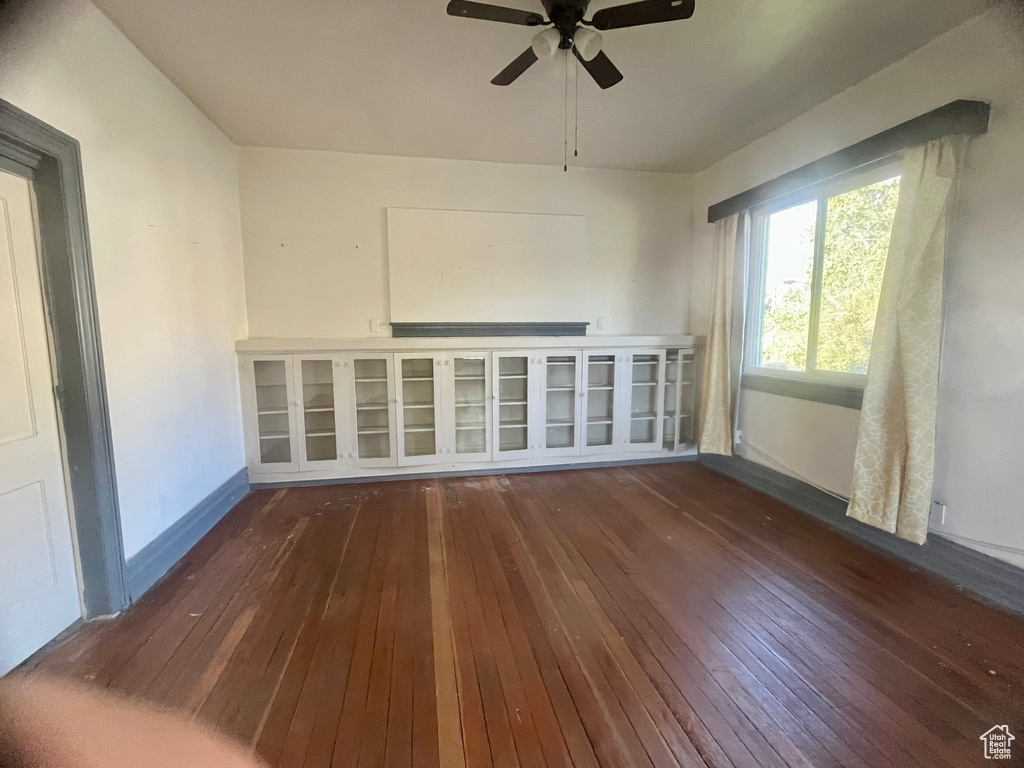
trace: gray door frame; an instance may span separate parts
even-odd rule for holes
[[[40,240],[41,279],[48,322],[52,333],[56,371],[55,395],[62,422],[78,555],[81,571],[84,614],[85,619],[118,613],[127,605],[124,583],[124,558],[104,370],[85,205],[80,148],[76,140],[0,99],[0,169],[30,179],[35,192]]]

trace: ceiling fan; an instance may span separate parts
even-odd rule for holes
[[[590,20],[583,19],[591,0],[542,0],[547,19],[539,13],[464,0],[450,0],[447,9],[448,15],[528,26],[549,26],[536,35],[528,48],[491,80],[492,84],[506,86],[512,83],[540,58],[553,56],[558,49],[570,50],[602,89],[609,88],[624,79],[621,73],[601,49],[602,37],[598,30],[602,31],[690,18],[694,14],[695,0],[644,0],[602,9],[596,12]]]

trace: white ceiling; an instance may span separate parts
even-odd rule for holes
[[[561,164],[564,86],[563,60],[540,62],[510,87],[495,87],[488,81],[527,46],[537,29],[448,17],[440,0],[93,0],[141,50],[239,145],[314,149],[520,163]],[[689,172],[700,170],[896,60],[993,3],[986,0],[699,0],[692,20],[606,32],[604,49],[625,75],[623,83],[602,92],[581,69],[579,85],[579,165]],[[540,0],[508,0],[507,6],[541,10]],[[591,11],[619,3],[614,0],[593,0]]]

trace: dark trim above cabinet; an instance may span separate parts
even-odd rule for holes
[[[477,337],[586,336],[589,322],[483,322],[439,322],[437,323],[391,323],[393,337],[400,338],[425,337]]]
[[[728,216],[858,168],[947,135],[979,135],[987,132],[990,108],[988,104],[980,101],[957,100],[773,179],[708,207],[708,222],[712,223]]]

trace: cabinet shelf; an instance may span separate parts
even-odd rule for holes
[[[633,387],[644,386],[657,386],[658,382],[633,382]]]
[[[325,413],[334,411],[334,407],[305,407],[304,410],[305,413]]]
[[[469,375],[457,375],[454,377],[456,381],[485,381],[485,376]]]
[[[486,427],[486,423],[481,422],[481,423],[470,424],[456,425],[456,431],[472,431],[484,429]]]
[[[473,402],[456,403],[455,407],[459,408],[478,407],[482,407],[486,405],[486,401],[471,401]]]
[[[407,427],[403,430],[407,433],[420,433],[433,432],[435,431],[435,427]]]
[[[503,400],[498,402],[500,406],[521,406],[528,405],[528,401],[522,400]]]
[[[421,409],[434,408],[434,404],[430,403],[411,403],[402,405],[406,409]]]
[[[610,391],[614,390],[614,385],[599,385],[597,386],[588,386],[588,391]]]
[[[572,391],[577,388],[574,386],[549,386],[546,388],[548,392],[557,391]]]
[[[384,428],[374,428],[370,429],[358,429],[357,432],[358,435],[368,435],[389,434],[390,429]]]
[[[388,410],[390,406],[386,405],[357,405],[356,408],[357,411],[373,411]]]
[[[419,382],[434,381],[433,375],[428,377],[403,377],[402,380],[404,382]]]
[[[527,374],[500,374],[498,378],[502,380],[525,379],[529,378]]]
[[[334,436],[335,432],[332,430],[310,430],[305,433],[307,437],[315,437]]]
[[[524,420],[525,421],[509,422],[503,422],[499,423],[499,428],[503,429],[508,428],[514,428],[519,429],[528,427],[528,423]]]
[[[274,409],[258,410],[257,413],[259,416],[270,415],[274,415],[287,414],[289,409],[285,408],[283,409]]]
[[[389,380],[385,377],[378,377],[360,378],[358,377],[354,379],[357,384],[362,383],[384,383]]]
[[[267,433],[269,434],[260,435],[259,438],[261,440],[280,440],[289,439],[290,435],[287,433]]]
[[[588,419],[587,424],[590,425],[608,425],[613,424],[613,419]]]
[[[658,418],[657,414],[631,414],[630,418],[637,421],[644,420],[655,420]]]
[[[554,427],[573,426],[576,422],[572,419],[558,419],[554,420],[549,420],[545,423],[549,428]]]

